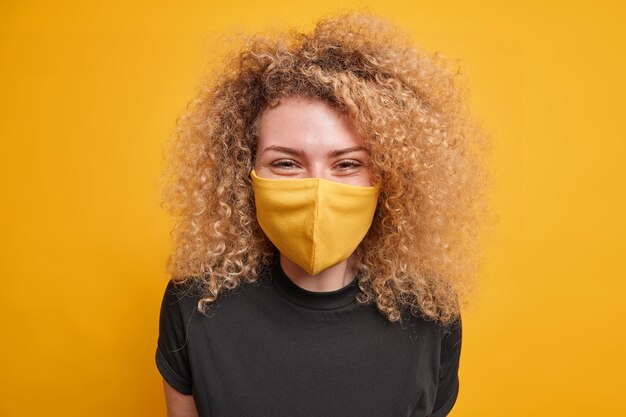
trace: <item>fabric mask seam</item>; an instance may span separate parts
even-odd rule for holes
[[[311,269],[313,273],[314,272],[316,257],[317,244],[316,239],[316,235],[318,224],[320,204],[320,197],[321,193],[320,190],[322,185],[321,181],[317,178],[316,195],[316,206],[314,223],[313,230],[313,252]]]

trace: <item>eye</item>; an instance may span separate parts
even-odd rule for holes
[[[363,165],[355,161],[350,160],[346,160],[339,163],[337,165],[341,170],[345,170],[349,169],[356,168]]]
[[[289,160],[280,160],[271,164],[272,167],[283,168],[291,168],[295,166],[293,161]]]

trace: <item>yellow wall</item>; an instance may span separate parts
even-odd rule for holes
[[[496,140],[493,167],[497,182],[493,200],[500,219],[484,264],[480,297],[464,317],[464,344],[460,369],[461,393],[451,416],[549,416],[626,415],[623,387],[625,341],[623,293],[625,289],[624,200],[625,159],[624,108],[624,14],[616,1],[538,3],[378,1],[359,3],[320,0],[303,2],[198,2],[156,7],[157,2],[108,1],[86,6],[78,2],[3,2],[0,6],[0,111],[2,218],[0,316],[0,416],[164,416],[161,380],[154,363],[159,306],[166,279],[164,264],[169,247],[169,220],[158,204],[156,176],[161,166],[161,146],[195,89],[213,45],[213,36],[234,29],[258,30],[274,23],[309,27],[320,14],[357,4],[388,17],[412,33],[420,45],[460,59],[471,84],[471,106]]]

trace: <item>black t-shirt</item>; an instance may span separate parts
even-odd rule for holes
[[[298,286],[286,276],[276,255],[272,267],[261,270],[257,283],[249,283],[220,295],[203,316],[196,308],[198,294],[185,293],[170,280],[162,300],[156,356],[156,365],[164,379],[179,392],[193,396],[200,417],[300,417],[365,417],[439,417],[447,415],[456,401],[459,388],[458,372],[461,349],[461,322],[444,328],[437,322],[408,315],[403,323],[388,321],[372,304],[364,306],[356,302],[358,276],[348,285],[336,291],[312,292]]]

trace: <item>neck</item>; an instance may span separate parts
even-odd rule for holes
[[[356,271],[352,266],[350,262],[351,257],[338,264],[324,270],[315,275],[310,275],[297,264],[292,261],[280,252],[280,263],[285,273],[291,281],[300,287],[307,290],[317,292],[325,292],[334,291],[342,288],[351,283],[356,276]]]

